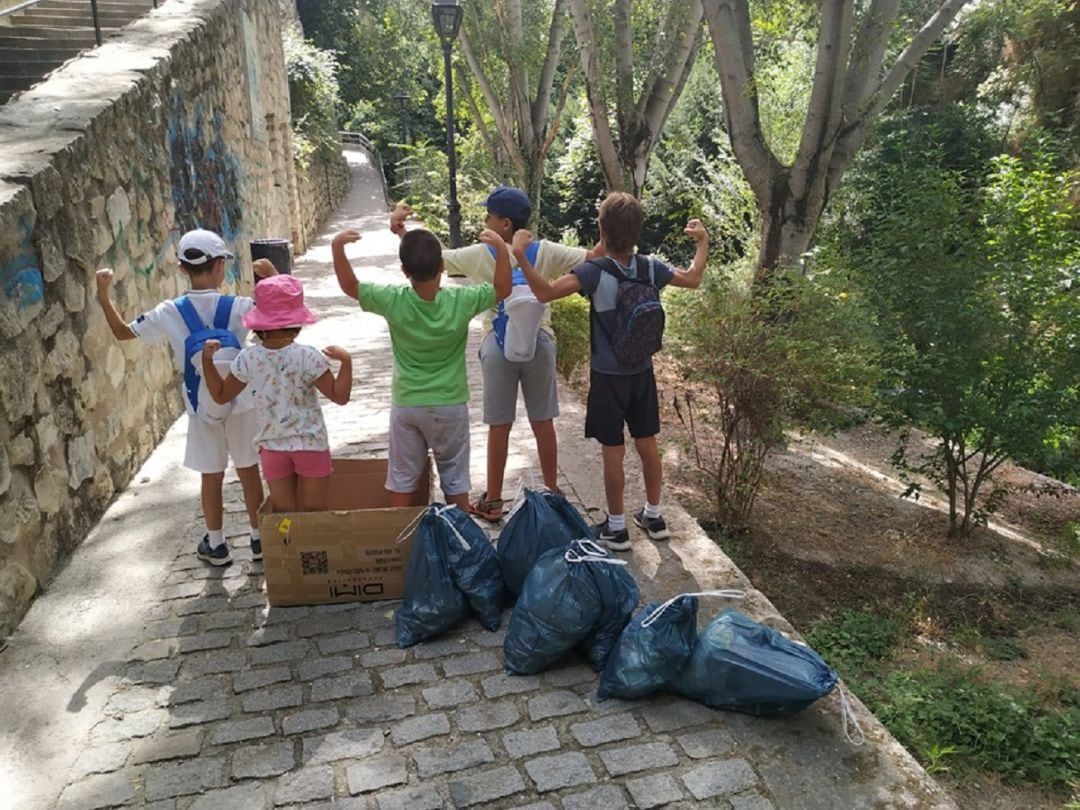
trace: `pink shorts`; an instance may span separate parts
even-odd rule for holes
[[[333,471],[330,451],[280,451],[261,449],[259,453],[263,474],[267,481],[273,481],[283,479],[295,474],[304,478],[322,478],[329,477]]]

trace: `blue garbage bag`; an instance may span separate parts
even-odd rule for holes
[[[509,591],[515,595],[521,592],[525,580],[534,565],[544,552],[554,549],[563,549],[576,538],[553,508],[545,494],[525,489],[522,502],[511,514],[500,534],[497,546],[497,554],[504,583]]]
[[[698,599],[692,594],[682,594],[663,603],[653,602],[645,606],[624,629],[603,670],[598,689],[598,697],[603,700],[610,697],[627,700],[644,698],[664,687],[675,679],[689,660],[697,639]]]
[[[469,604],[464,594],[455,583],[449,558],[449,545],[446,541],[445,523],[435,509],[429,508],[424,514],[415,533],[407,567],[404,599],[395,616],[396,641],[398,648],[405,648],[434,637],[456,626],[469,615]]]
[[[495,550],[485,532],[466,514],[455,507],[436,504],[432,508],[439,520],[445,544],[452,578],[485,629],[493,631],[498,629],[501,620],[504,587]]]
[[[543,553],[527,577],[510,619],[504,644],[504,654],[507,670],[514,674],[536,674],[553,666],[575,646],[584,643],[586,654],[599,655],[614,643],[637,603],[638,591],[633,579],[622,564],[593,542],[578,540],[563,548],[553,549]],[[619,626],[616,615],[625,616]]]
[[[592,528],[573,505],[560,493],[545,491],[542,496],[555,513],[561,520],[571,539],[592,539],[594,535]]]
[[[752,620],[735,610],[727,609],[713,619],[701,634],[686,666],[671,686],[676,693],[715,708],[732,710],[760,716],[777,715],[799,711],[830,692],[837,684],[837,675],[814,650],[804,645],[791,641],[775,630]]]

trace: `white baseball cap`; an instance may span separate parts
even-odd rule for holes
[[[222,238],[217,234],[211,231],[203,229],[197,229],[185,233],[179,241],[178,250],[179,259],[187,264],[194,265],[200,265],[218,258],[234,258],[234,254],[228,250]]]

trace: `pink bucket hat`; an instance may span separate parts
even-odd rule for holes
[[[301,327],[317,322],[318,317],[304,305],[303,288],[300,281],[291,275],[280,274],[262,280],[255,286],[254,293],[255,307],[242,317],[242,323],[248,329],[260,331]]]

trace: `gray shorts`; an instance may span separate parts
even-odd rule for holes
[[[468,406],[464,403],[455,405],[411,407],[392,405],[390,414],[389,459],[386,489],[396,493],[412,493],[416,491],[425,467],[429,448],[433,453],[443,493],[447,496],[466,494],[470,491],[470,439]]]
[[[493,332],[488,334],[481,345],[480,356],[483,379],[483,422],[489,425],[505,425],[515,422],[519,384],[522,392],[529,420],[534,422],[553,419],[559,415],[559,409],[555,362],[557,349],[552,338],[540,329],[537,338],[536,353],[532,360],[525,362],[512,362],[505,359]]]

